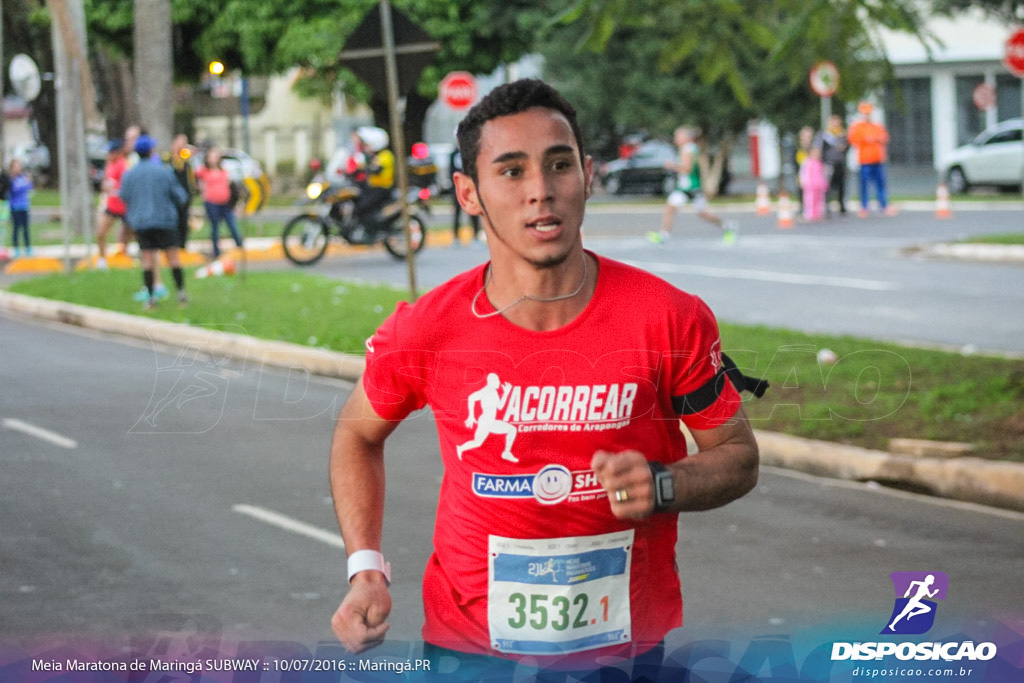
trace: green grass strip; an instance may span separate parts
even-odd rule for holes
[[[745,408],[755,428],[881,449],[894,437],[970,442],[980,457],[1024,462],[1024,360],[988,357],[909,347],[851,337],[810,334],[787,330],[722,324],[723,348],[747,374],[767,378],[773,386],[762,400],[745,398]],[[405,296],[404,290],[349,282],[291,271],[258,271],[232,277],[188,278],[189,305],[181,310],[171,298],[154,311],[144,313],[132,295],[142,287],[138,270],[118,270],[42,276],[12,284],[10,291],[166,320],[356,354],[363,353],[364,341]],[[837,359],[831,364],[818,362],[818,352],[829,348]]]

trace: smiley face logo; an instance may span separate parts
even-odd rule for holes
[[[534,496],[541,504],[550,505],[560,503],[568,497],[572,490],[572,473],[562,465],[548,465],[538,472],[533,481],[533,490]]]

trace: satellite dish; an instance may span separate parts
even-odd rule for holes
[[[16,93],[30,103],[40,94],[41,86],[40,74],[36,64],[32,58],[24,54],[17,54],[12,58],[9,69],[9,78],[12,86]]]

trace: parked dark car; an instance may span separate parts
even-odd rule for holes
[[[608,193],[614,195],[636,193],[643,193],[667,195],[675,188],[676,174],[665,167],[666,163],[674,161],[676,157],[676,150],[671,144],[658,140],[650,140],[639,145],[629,158],[620,158],[607,163],[601,168],[600,177],[602,184]]]

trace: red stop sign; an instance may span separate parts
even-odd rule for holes
[[[1012,74],[1018,77],[1024,78],[1024,28],[1019,28],[1010,36],[1005,45],[1004,64]]]
[[[441,82],[439,89],[440,98],[451,108],[457,110],[467,109],[475,103],[477,96],[477,86],[475,77],[467,72],[450,72]]]

